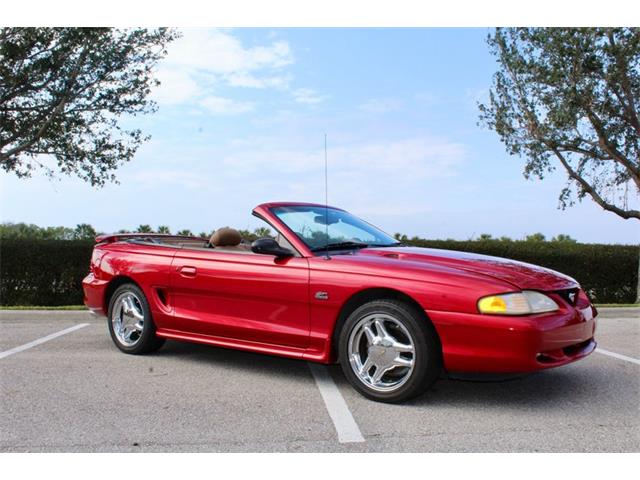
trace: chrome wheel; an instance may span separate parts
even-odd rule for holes
[[[114,302],[110,321],[112,322],[113,331],[119,343],[127,347],[131,347],[137,344],[141,339],[144,327],[144,315],[141,301],[135,294],[129,291],[125,291],[118,296]]]
[[[351,367],[358,379],[368,387],[376,391],[387,392],[400,388],[411,376],[414,369],[415,359],[415,349],[414,342],[409,332],[402,322],[390,315],[381,313],[376,313],[365,316],[357,323],[351,332],[348,343],[348,356]]]

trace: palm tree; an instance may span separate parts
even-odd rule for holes
[[[271,231],[269,228],[265,227],[259,227],[254,230],[254,234],[259,238],[267,237],[271,237]]]

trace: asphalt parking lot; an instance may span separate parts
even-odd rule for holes
[[[49,311],[0,311],[0,378],[1,384],[0,451],[353,451],[464,452],[469,451],[640,452],[640,309],[602,309],[597,334],[600,351],[575,364],[509,381],[494,382],[442,379],[427,394],[403,405],[378,404],[361,397],[348,385],[338,366],[312,368],[305,362],[170,341],[157,353],[147,356],[131,356],[120,353],[110,340],[104,320],[94,319],[87,312]]]

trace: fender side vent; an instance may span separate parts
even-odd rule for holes
[[[167,297],[166,293],[163,289],[159,288],[156,288],[155,290],[158,298],[161,303],[165,306],[169,306],[167,304]]]

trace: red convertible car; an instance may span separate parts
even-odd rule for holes
[[[110,334],[116,346],[125,353],[140,354],[158,350],[166,339],[182,340],[324,363],[339,361],[349,382],[365,396],[379,401],[400,402],[424,392],[443,372],[521,373],[559,366],[587,356],[594,350],[595,309],[577,282],[568,276],[531,264],[476,254],[405,246],[373,226],[341,209],[306,203],[266,203],[255,208],[252,214],[267,223],[277,234],[244,245],[238,232],[229,228],[218,229],[208,241],[202,238],[146,234],[119,234],[99,236],[91,258],[90,271],[83,284],[86,305],[97,314],[106,315]]]

